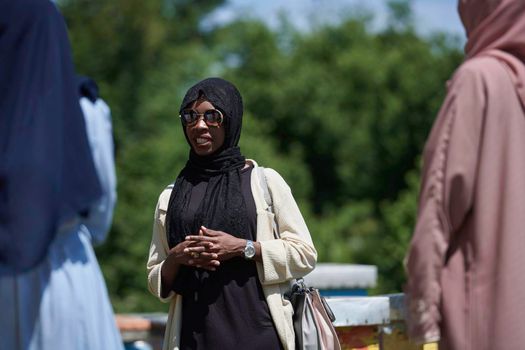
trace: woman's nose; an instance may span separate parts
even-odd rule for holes
[[[208,127],[204,120],[203,116],[199,116],[195,125],[195,127],[199,129],[208,128]]]

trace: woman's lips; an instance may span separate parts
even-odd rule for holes
[[[197,145],[202,146],[200,145],[205,145],[211,142],[211,138],[203,137],[197,137],[195,140]]]

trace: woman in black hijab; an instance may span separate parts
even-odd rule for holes
[[[281,297],[292,279],[303,276],[313,269],[317,257],[310,235],[289,188],[281,177],[274,170],[258,168],[257,163],[244,157],[238,146],[241,131],[243,108],[241,95],[233,84],[219,78],[209,78],[198,83],[186,93],[180,108],[180,117],[187,141],[191,148],[188,162],[173,185],[162,191],[156,211],[153,235],[148,264],[150,291],[164,301],[172,300],[166,333],[164,349],[294,349],[291,304]],[[266,184],[273,203],[268,203],[264,196]],[[274,233],[272,228],[275,220],[279,230]],[[273,204],[273,213],[267,207]]]

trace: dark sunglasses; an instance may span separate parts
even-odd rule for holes
[[[221,112],[216,109],[212,109],[208,110],[203,113],[198,113],[194,110],[191,109],[187,110],[183,110],[179,116],[185,126],[191,126],[196,124],[201,116],[202,116],[205,123],[209,126],[216,127],[222,124],[224,118]]]

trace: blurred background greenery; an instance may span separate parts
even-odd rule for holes
[[[240,18],[221,24],[208,25],[207,16],[226,2],[221,0],[62,0],[59,4],[68,24],[77,71],[97,80],[103,97],[112,109],[117,151],[118,201],[112,230],[107,241],[97,252],[116,312],[141,312],[166,311],[166,307],[147,292],[145,266],[149,248],[154,207],[161,190],[174,180],[187,159],[188,146],[183,136],[177,112],[182,96],[189,87],[204,77],[221,76],[235,83],[243,95],[246,110],[240,147],[245,155],[279,171],[289,183],[309,225],[321,262],[376,264],[379,270],[379,284],[373,293],[400,292],[404,281],[403,260],[415,219],[421,154],[424,143],[445,92],[445,82],[462,59],[459,39],[443,32],[423,37],[415,31],[409,1],[388,1],[389,17],[384,28],[371,30],[372,13],[350,13],[337,23],[313,25],[308,31],[297,30],[284,14],[276,29],[255,18]]]

